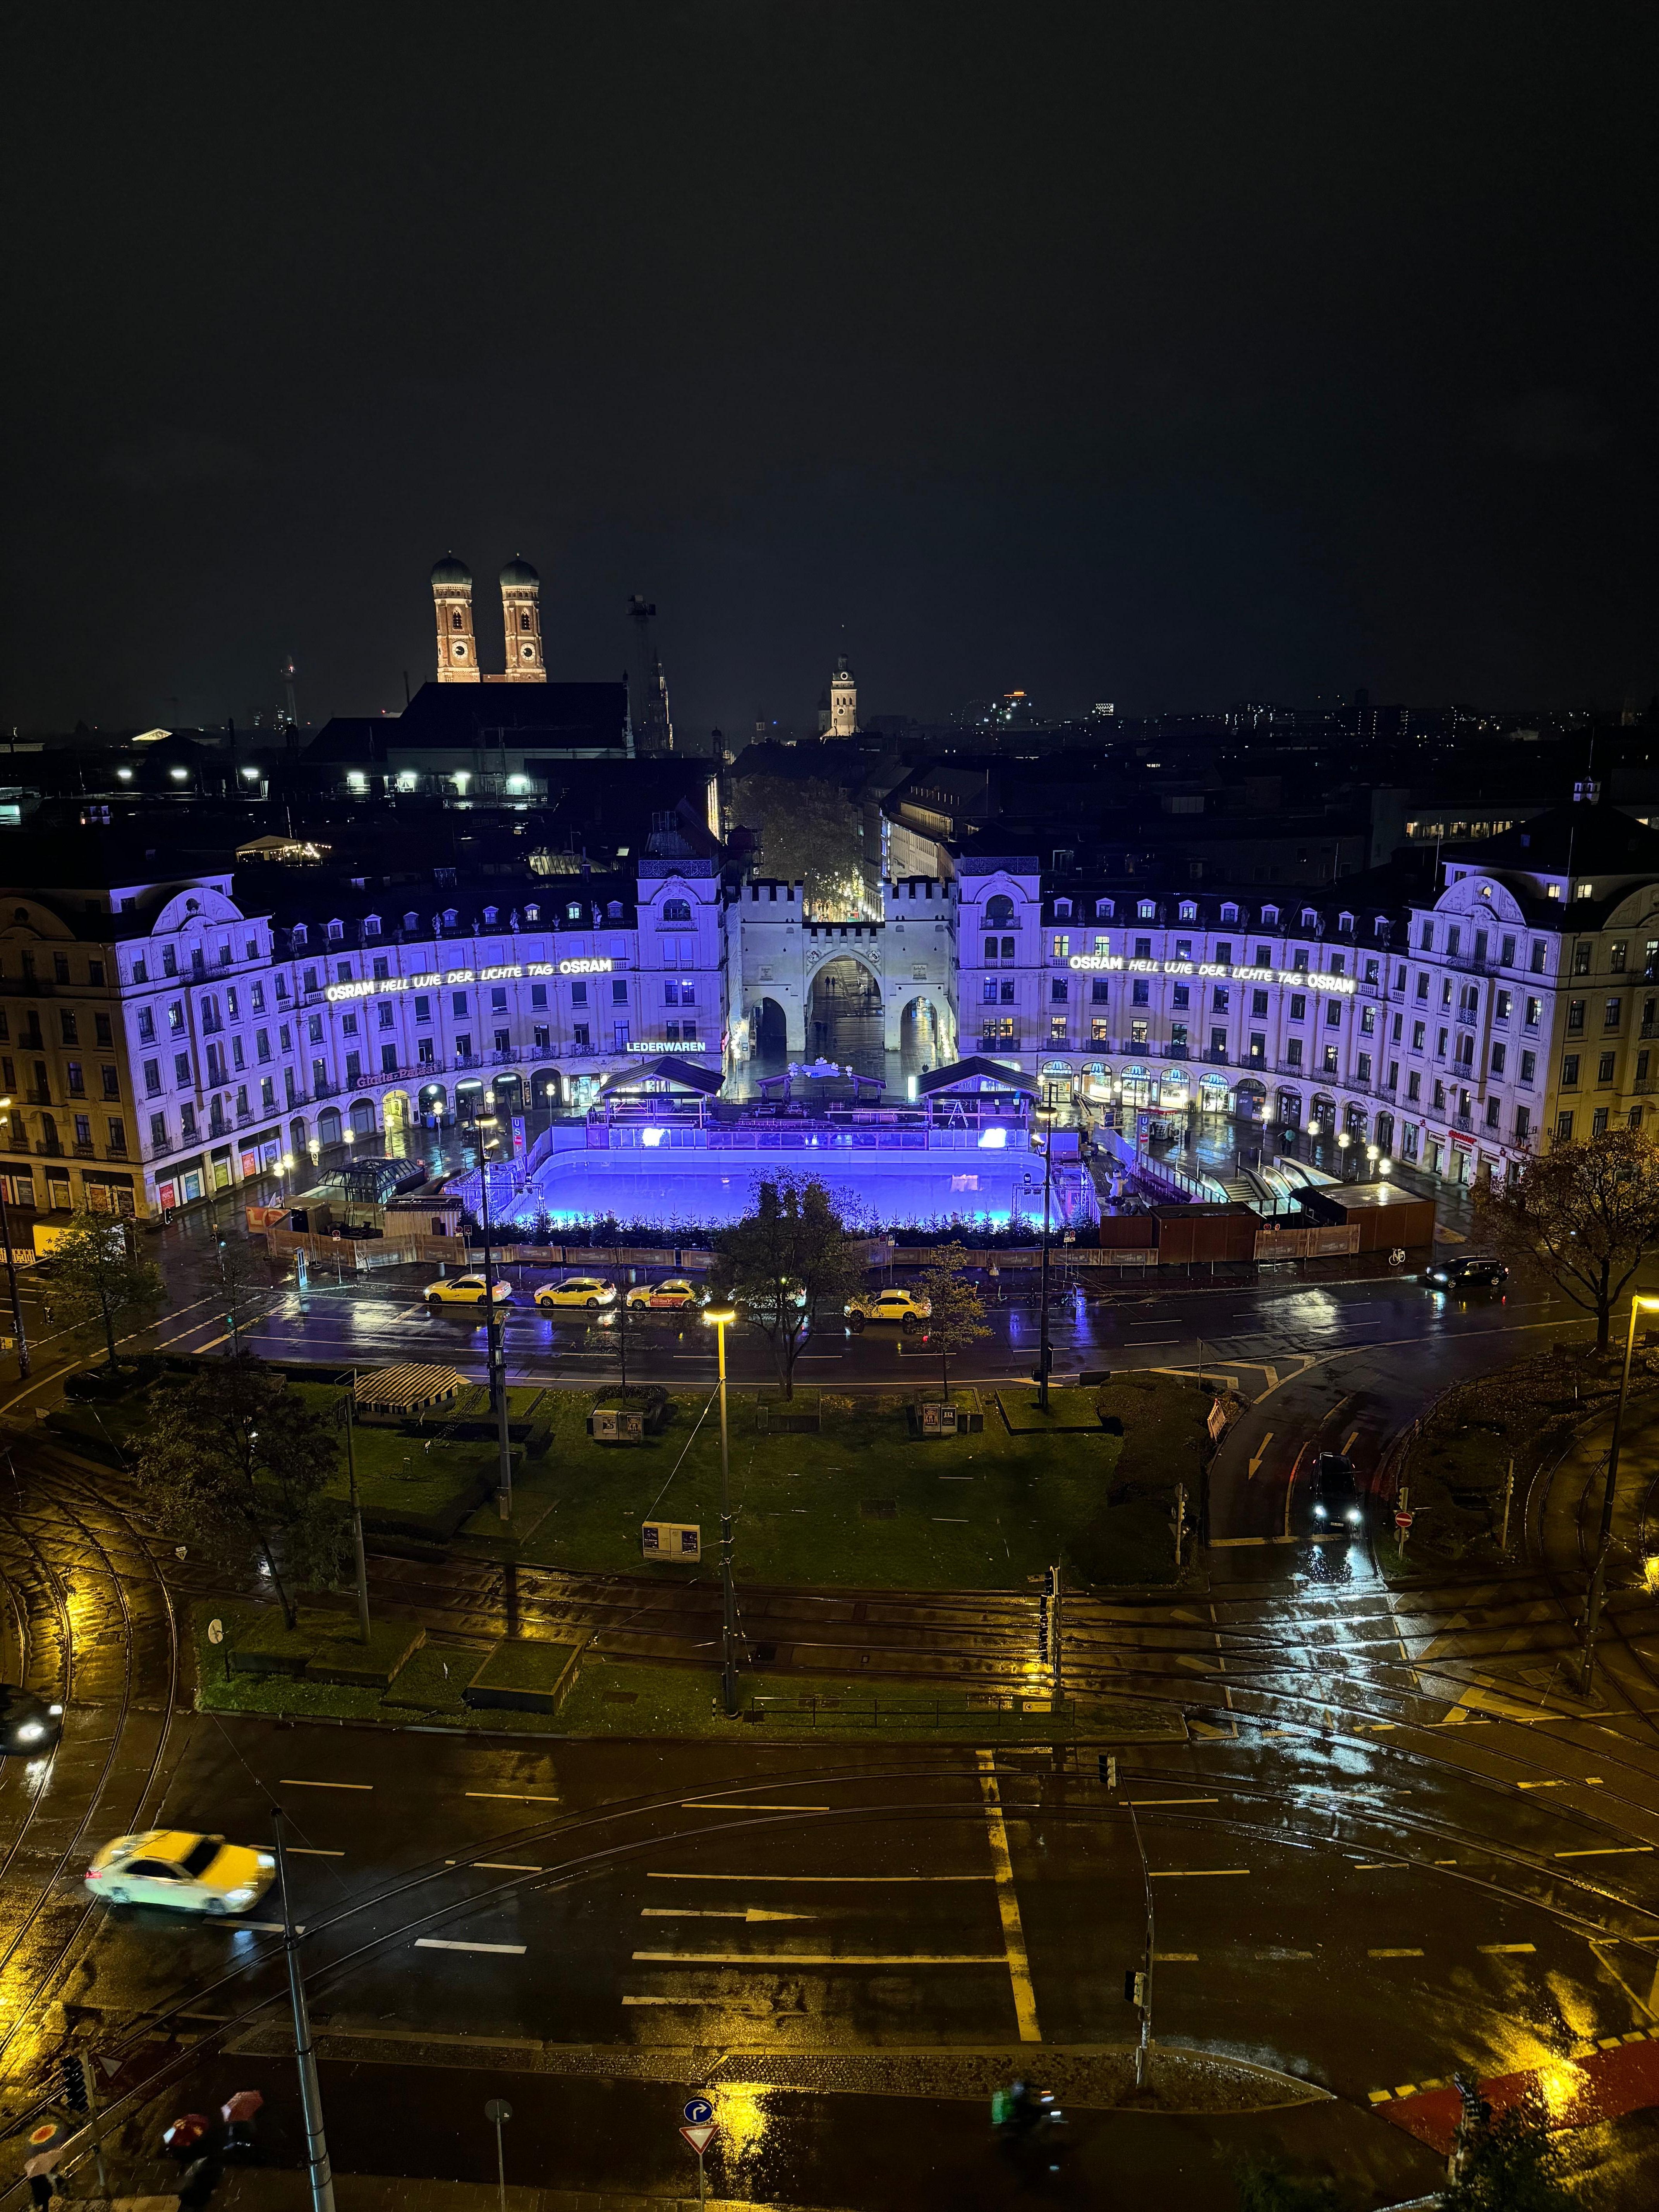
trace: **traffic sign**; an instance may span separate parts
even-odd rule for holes
[[[679,2131],[696,2154],[701,2161],[709,2144],[718,2131],[717,2127],[712,2124],[700,2124],[692,2125],[683,2125]]]
[[[683,2116],[685,2122],[696,2125],[702,2125],[713,2120],[713,2108],[711,2101],[702,2098],[693,2098],[687,2101],[683,2109]]]
[[[1414,1516],[1411,1510],[1396,1511],[1395,1517],[1395,1524],[1398,1529],[1407,1530],[1412,1526]]]
[[[216,1646],[223,1643],[225,1632],[222,1619],[216,1618],[209,1621],[207,1631],[208,1638],[210,1644]]]

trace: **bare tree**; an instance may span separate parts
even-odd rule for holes
[[[931,1312],[926,1325],[927,1342],[940,1357],[944,1398],[950,1402],[950,1359],[990,1334],[981,1298],[975,1286],[965,1279],[967,1252],[958,1242],[936,1249],[932,1265],[922,1275],[919,1291],[930,1302]]]
[[[714,1237],[714,1291],[717,1298],[732,1301],[769,1341],[783,1395],[793,1397],[793,1370],[818,1306],[826,1300],[842,1301],[863,1270],[860,1256],[848,1237],[835,1199],[816,1177],[782,1174],[759,1181],[753,1212]]]
[[[1477,1197],[1477,1228],[1504,1255],[1529,1260],[1596,1319],[1598,1352],[1608,1349],[1613,1311],[1636,1273],[1647,1248],[1659,1238],[1659,1146],[1638,1131],[1620,1127],[1580,1142],[1561,1144],[1528,1164],[1514,1184],[1488,1188]]]

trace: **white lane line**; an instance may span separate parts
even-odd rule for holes
[[[945,1883],[994,1881],[995,1878],[992,1872],[940,1875],[836,1875],[749,1874],[714,1872],[673,1872],[648,1870],[646,1878],[678,1881],[699,1881],[785,1882],[800,1884],[856,1883]]]
[[[1592,1856],[1630,1855],[1651,1854],[1656,1847],[1652,1844],[1625,1846],[1589,1847],[1557,1851],[1551,1856],[1557,1858],[1572,1858]]]
[[[425,1948],[455,1952],[523,1955],[527,1947],[522,1944],[478,1942],[428,1938],[415,1939],[415,1948]]]
[[[306,1847],[289,1844],[284,1847],[289,1856],[342,1856],[345,1855],[343,1850],[325,1849],[320,1847]]]
[[[1536,1948],[1533,1943],[1485,1944],[1477,1947],[1480,1953],[1489,1955],[1534,1954]]]
[[[819,1917],[814,1914],[769,1910],[751,1905],[744,1908],[726,1909],[669,1908],[641,1908],[641,1917],[712,1917],[744,1921],[749,1923],[812,1921]]]
[[[1373,1948],[1369,1950],[1367,1955],[1374,1959],[1421,1958],[1425,1954],[1421,1948]]]
[[[374,1785],[337,1781],[321,1781],[295,1778],[279,1778],[279,1787],[314,1787],[366,1792],[372,1791]]]
[[[204,1924],[235,1932],[254,1932],[282,1934],[286,1932],[283,1923],[258,1923],[218,1918],[207,1918]],[[306,1931],[302,1925],[296,1923],[294,1932],[298,1936]]]
[[[445,1860],[445,1864],[448,1866],[466,1865],[486,1870],[522,1871],[538,1872],[545,1870],[542,1866],[526,1863],[469,1861],[464,1862],[453,1860]]]
[[[1006,1954],[843,1954],[797,1952],[782,1954],[745,1953],[702,1954],[672,1951],[636,1950],[631,1955],[633,1960],[685,1966],[728,1966],[803,1970],[811,1968],[957,1966],[990,1966],[1006,1970]]]
[[[1147,1800],[1128,1801],[1138,1808],[1169,1806],[1212,1804],[1219,1802],[1218,1798],[1194,1796],[1164,1800]]]
[[[757,1812],[779,1812],[828,1813],[833,1808],[822,1805],[779,1804],[744,1802],[738,1803],[719,1801],[682,1801],[680,1808],[715,1812],[753,1811]]]
[[[466,1798],[497,1800],[515,1802],[561,1802],[558,1796],[530,1792],[468,1790],[463,1794]]]
[[[1222,1876],[1242,1876],[1249,1875],[1252,1869],[1239,1868],[1228,1869],[1152,1870],[1150,1879],[1210,1878]]]

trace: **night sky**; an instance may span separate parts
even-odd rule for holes
[[[610,678],[628,660],[627,594],[653,597],[678,722],[744,732],[759,713],[806,725],[843,634],[865,710],[939,718],[1015,685],[1058,712],[1112,698],[1126,712],[1370,692],[1373,700],[1620,707],[1659,685],[1655,379],[1657,9],[1635,5],[1085,5],[919,0],[606,0],[600,6],[34,9],[12,30],[5,726],[269,718],[291,650],[302,720],[397,708],[432,663],[429,564],[452,546],[476,571],[483,665],[501,665],[497,568],[516,552],[540,568],[550,675]]]

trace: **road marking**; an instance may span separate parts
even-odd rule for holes
[[[345,1855],[343,1850],[325,1849],[319,1847],[305,1847],[289,1844],[284,1847],[289,1856],[342,1856]]]
[[[739,1920],[752,1923],[759,1922],[791,1922],[815,1920],[819,1916],[750,1906],[732,1909],[661,1908],[641,1908],[641,1917],[714,1917]]]
[[[1249,1875],[1252,1869],[1240,1868],[1225,1869],[1150,1870],[1150,1879],[1207,1878],[1223,1876],[1241,1876]]]
[[[1586,1847],[1554,1852],[1552,1856],[1557,1858],[1571,1858],[1591,1856],[1630,1855],[1652,1853],[1656,1847],[1652,1844],[1626,1846]]]
[[[1154,1964],[1184,1963],[1197,1963],[1200,1954],[1179,1953],[1154,1953]]]
[[[279,1787],[315,1787],[366,1792],[371,1792],[374,1785],[335,1781],[319,1781],[293,1778],[279,1778]]]
[[[1351,1432],[1340,1449],[1343,1455],[1346,1456],[1351,1451],[1359,1432],[1357,1428]],[[1362,1324],[1365,1325],[1378,1325],[1376,1324]]]
[[[1367,1955],[1374,1959],[1422,1958],[1425,1954],[1421,1948],[1374,1948],[1368,1951]]]
[[[1535,1953],[1536,1947],[1530,1943],[1512,1943],[1509,1944],[1486,1944],[1476,1947],[1481,1954],[1491,1955],[1531,1954]]]
[[[523,1955],[527,1947],[522,1944],[478,1942],[429,1938],[415,1938],[415,1948],[426,1948],[454,1952]]]
[[[715,1812],[791,1812],[828,1814],[833,1808],[822,1805],[779,1804],[725,1802],[721,1801],[682,1801],[680,1808]]]
[[[525,1863],[472,1861],[457,1861],[452,1859],[444,1861],[447,1866],[472,1866],[483,1870],[495,1870],[539,1872],[546,1870],[540,1866]]]
[[[800,1952],[776,1954],[702,1954],[638,1949],[630,1954],[635,1961],[690,1966],[727,1966],[776,1968],[860,1967],[965,1966],[1002,1967],[1006,1962],[1004,1954],[845,1954]]]
[[[1256,1452],[1248,1463],[1248,1478],[1253,1480],[1259,1470],[1266,1456],[1267,1449],[1272,1443],[1274,1432],[1265,1433]]]
[[[556,1795],[510,1791],[490,1791],[468,1790],[463,1794],[466,1798],[496,1800],[516,1802],[562,1802]]]
[[[837,1883],[980,1882],[996,1879],[993,1873],[977,1873],[940,1875],[838,1875],[747,1874],[715,1872],[661,1872],[648,1870],[645,1878],[680,1881],[686,1881],[805,1883],[809,1884]]]
[[[1138,1808],[1156,1807],[1207,1804],[1212,1804],[1219,1802],[1218,1798],[1194,1796],[1176,1799],[1128,1801]]]
[[[1354,1863],[1356,1870],[1379,1870],[1399,1869],[1406,1868],[1409,1863],[1406,1862],[1377,1862],[1374,1863]]]
[[[228,1929],[232,1932],[257,1932],[279,1934],[287,1933],[283,1923],[257,1923],[215,1917],[206,1919],[205,1924]],[[294,1931],[296,1936],[306,1932],[302,1925],[296,1923]]]
[[[1532,1780],[1517,1780],[1516,1786],[1521,1790],[1570,1786],[1567,1779],[1561,1777]]]
[[[982,1750],[976,1754],[982,1796],[987,1812],[988,1838],[1004,1941],[1006,1963],[1010,1978],[1020,2040],[1036,2043],[1042,2039],[1018,1897],[1015,1887],[1000,1790],[992,1752]]]

